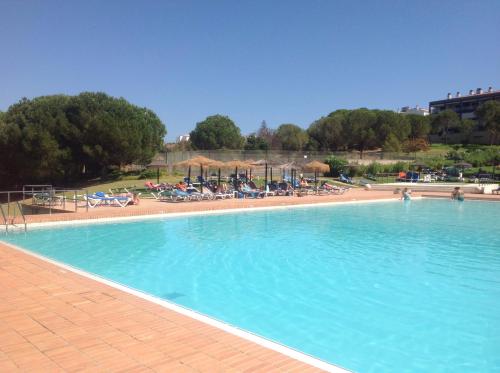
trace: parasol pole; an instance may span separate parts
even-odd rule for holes
[[[267,181],[268,173],[268,166],[266,161],[265,166],[265,171],[264,182],[264,186],[266,189],[267,191],[267,187],[268,179]]]
[[[203,166],[204,165],[200,164],[200,192],[203,193]]]

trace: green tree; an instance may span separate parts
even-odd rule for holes
[[[495,100],[491,100],[486,102],[479,107],[476,111],[476,113],[480,122],[485,128],[488,132],[490,137],[490,145],[497,143],[498,136],[500,132],[500,102]]]
[[[9,184],[43,182],[62,183],[99,175],[111,168],[130,163],[147,163],[163,144],[163,139],[166,132],[164,125],[153,112],[147,109],[134,106],[122,98],[118,99],[102,93],[89,93],[72,96],[59,95],[38,97],[31,100],[23,99],[10,107],[4,115],[0,138],[5,145],[0,147],[0,154],[6,162],[0,163],[0,173],[10,175]]]
[[[5,112],[0,112],[0,159],[2,159],[2,162],[0,162],[0,186],[4,186],[1,184],[6,183],[9,176],[9,165],[12,165],[12,163],[9,158],[10,158],[12,150],[9,143],[9,136],[7,132],[8,130],[6,124],[4,120],[5,116]]]
[[[411,127],[407,116],[390,111],[384,110],[385,111],[373,110],[372,112],[376,115],[376,119],[372,127],[376,135],[376,146],[383,146],[386,142],[389,136],[391,135],[392,139],[396,139],[400,142],[406,141],[411,131]]]
[[[343,136],[343,125],[340,116],[327,116],[319,119],[311,124],[307,131],[309,137],[317,143],[319,150],[337,150],[345,145],[345,140]]]
[[[445,144],[449,143],[448,142],[448,136],[450,129],[458,127],[460,122],[460,118],[454,111],[450,110],[445,110],[437,114],[432,115],[431,121],[433,126],[435,130],[443,136]]]
[[[387,137],[383,145],[383,151],[386,152],[400,152],[401,150],[401,143],[397,137],[392,133],[390,133]]]
[[[246,150],[267,150],[269,149],[269,145],[265,139],[264,138],[258,137],[254,134],[250,134],[246,139],[246,142],[244,148]]]
[[[302,150],[305,146],[308,141],[308,135],[303,129],[296,125],[292,124],[281,124],[276,131],[276,135],[280,142],[283,150],[290,150],[295,151]]]
[[[468,119],[464,119],[460,121],[459,126],[459,130],[462,135],[462,144],[468,144],[471,142],[472,138],[473,131],[475,126],[475,122],[472,120]]]
[[[413,114],[406,115],[410,125],[410,132],[409,136],[413,139],[420,138],[427,139],[429,134],[431,130],[430,120],[429,116],[425,116]]]
[[[346,129],[350,140],[350,147],[356,149],[360,152],[360,158],[362,158],[365,150],[372,148],[376,145],[376,136],[374,130],[375,123],[377,119],[376,114],[372,111],[364,108],[351,111],[348,116]]]
[[[102,93],[89,93],[79,94],[70,101],[70,110],[68,115],[72,122],[77,123],[76,128],[81,134],[83,146],[78,158],[82,160],[84,166],[93,173],[102,172],[108,169],[110,165],[120,166],[124,164],[136,163],[143,164],[149,163],[152,158],[163,146],[163,139],[166,133],[165,127],[156,115],[150,110],[132,105],[122,98],[117,99]],[[72,118],[75,113],[77,118]]]
[[[195,149],[211,150],[224,149],[241,149],[245,141],[244,137],[241,134],[240,130],[229,117],[220,115],[214,115],[208,117],[203,121],[196,124],[196,128],[190,133],[190,140]]]

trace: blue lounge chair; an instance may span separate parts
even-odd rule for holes
[[[407,174],[406,175],[405,180],[407,182],[418,182],[419,180],[419,173],[417,172],[409,171],[405,173]]]
[[[339,182],[340,181],[344,183],[353,184],[353,182],[351,178],[343,174],[340,174],[339,178]]]
[[[89,195],[84,196],[84,198],[87,202],[89,207],[93,208],[102,205],[117,205],[121,207],[125,207],[131,202],[133,202],[133,198],[126,196],[108,196],[103,192],[96,192],[95,194]]]
[[[265,197],[265,192],[263,192],[257,189],[253,189],[248,186],[249,185],[244,185],[241,190],[241,191],[246,197],[255,198],[261,198]]]

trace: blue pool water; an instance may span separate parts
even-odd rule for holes
[[[361,372],[388,371],[430,372],[459,371],[489,372],[500,371],[500,238],[498,232],[500,204],[490,202],[424,200],[405,202],[387,202],[173,218],[120,223],[42,229],[6,236],[4,240],[46,256],[190,308],[349,369]]]

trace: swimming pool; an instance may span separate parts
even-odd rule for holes
[[[192,309],[297,349],[332,363],[357,371],[462,371],[489,372],[500,368],[500,241],[498,233],[500,205],[493,202],[422,200],[408,202],[385,202],[341,205],[147,220],[133,222],[86,225],[31,230],[26,234],[12,234],[2,239],[21,247]]]

